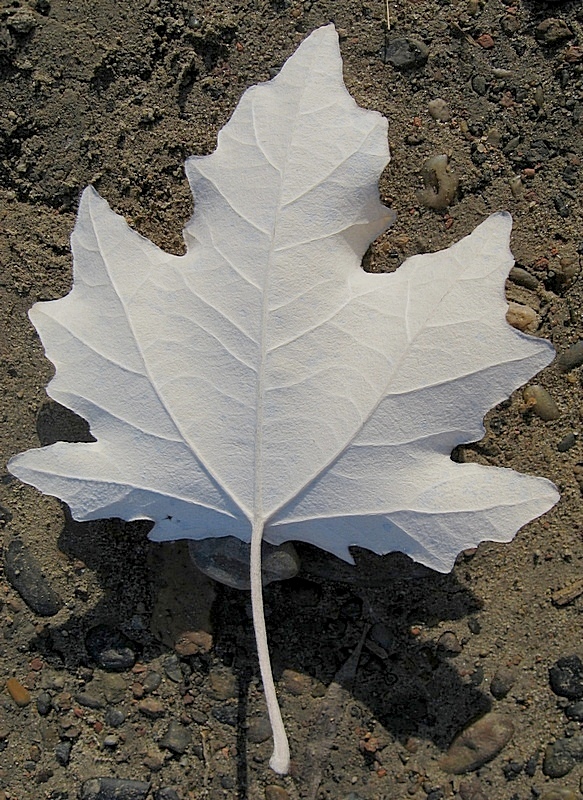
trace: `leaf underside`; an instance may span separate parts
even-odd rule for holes
[[[29,314],[56,369],[47,394],[89,421],[95,443],[59,443],[16,456],[9,464],[12,474],[67,503],[78,520],[114,517],[154,520],[153,540],[234,536],[249,542],[254,524],[271,543],[304,540],[350,561],[349,546],[356,545],[381,553],[398,550],[435,569],[449,571],[458,552],[483,540],[508,541],[523,524],[548,510],[559,497],[551,482],[507,470],[450,461],[453,447],[482,438],[484,414],[553,359],[551,344],[514,331],[505,321],[504,281],[513,262],[509,247],[511,216],[495,213],[467,237],[445,251],[410,258],[393,274],[367,274],[359,267],[365,248],[392,222],[392,213],[378,202],[377,178],[389,159],[384,117],[358,108],[345,89],[336,33],[331,25],[312,33],[273,81],[248,89],[219,138],[213,155],[188,160],[185,168],[197,205],[185,229],[186,255],[171,256],[134,232],[91,187],[84,191],[73,236],[74,288],[65,298],[36,304]]]

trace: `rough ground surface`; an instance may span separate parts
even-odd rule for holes
[[[583,751],[581,733],[583,678],[572,658],[553,688],[571,691],[571,698],[557,696],[548,679],[556,659],[582,654],[582,536],[581,365],[563,372],[554,365],[537,378],[558,405],[558,417],[547,422],[525,407],[520,391],[488,416],[486,438],[456,456],[547,476],[559,486],[563,500],[547,517],[524,528],[510,545],[484,545],[461,558],[450,576],[423,573],[398,558],[365,557],[356,570],[302,548],[303,572],[293,581],[269,587],[265,597],[275,674],[293,753],[293,774],[280,779],[267,768],[270,746],[246,595],[202,580],[190,566],[185,546],[148,544],[145,524],[74,524],[58,502],[18,483],[2,468],[0,495],[4,561],[0,616],[0,799],[110,799],[116,784],[83,783],[92,778],[132,779],[143,784],[117,784],[119,798],[267,798],[523,800],[580,798]],[[247,86],[271,77],[309,31],[332,20],[340,31],[346,82],[357,103],[388,116],[393,160],[381,181],[381,195],[398,213],[397,225],[370,250],[368,269],[392,270],[408,255],[444,247],[471,231],[490,211],[507,208],[514,216],[513,253],[530,278],[529,288],[508,282],[508,297],[537,310],[536,333],[551,339],[559,355],[581,338],[581,155],[583,151],[583,6],[576,0],[555,3],[530,0],[390,0],[391,30],[387,33],[383,0],[256,0],[200,2],[193,0],[5,0],[0,7],[0,330],[2,465],[14,453],[39,443],[87,437],[85,427],[46,399],[44,387],[52,371],[25,313],[35,301],[60,297],[71,288],[69,241],[80,190],[90,182],[143,234],[174,253],[182,251],[181,228],[192,208],[182,165],[188,155],[212,152],[216,135]],[[423,161],[445,153],[460,184],[455,196],[444,185],[445,209],[428,208],[418,197]],[[471,747],[502,746],[492,760],[464,775],[448,772],[465,751],[447,751],[455,736],[486,712],[496,714],[463,735],[483,737]],[[415,62],[405,69],[382,60],[396,50]],[[395,47],[394,38],[413,38],[418,44]],[[361,658],[349,660],[364,636]]]

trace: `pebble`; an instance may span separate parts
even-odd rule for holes
[[[55,758],[58,763],[62,766],[67,766],[69,762],[72,748],[72,741],[64,741],[58,743],[55,748]]]
[[[289,795],[287,791],[283,788],[275,785],[268,785],[265,789],[265,800],[289,800]]]
[[[161,683],[162,679],[161,675],[154,671],[152,671],[147,674],[145,679],[143,683],[143,688],[146,693],[150,693],[158,689]]]
[[[211,673],[210,680],[209,695],[214,698],[220,700],[226,700],[237,696],[238,691],[236,678],[232,673],[222,670]]]
[[[244,542],[236,537],[229,536],[218,539],[208,538],[200,540],[189,540],[188,547],[190,558],[199,570],[212,579],[230,587],[242,590],[250,590],[249,564],[250,560],[250,543]],[[264,541],[262,545],[262,582],[264,586],[276,581],[288,580],[298,574],[301,562],[292,543],[285,543],[277,547]]]
[[[164,674],[172,681],[179,684],[183,678],[179,660],[177,656],[173,654],[166,658],[163,663]]]
[[[40,616],[53,617],[63,606],[63,601],[59,594],[54,590],[43,573],[40,566],[27,547],[19,539],[13,539],[7,547],[4,566],[7,579],[31,610]]]
[[[100,778],[94,778],[84,781],[80,789],[79,800],[145,800],[150,789],[150,783],[146,782],[117,778],[104,777]]]
[[[552,691],[558,695],[573,700],[577,700],[583,698],[583,663],[578,655],[571,655],[558,659],[549,671],[549,681]]]
[[[484,77],[478,74],[473,77],[471,82],[472,88],[479,96],[484,96],[487,91],[487,83]]]
[[[572,448],[577,442],[577,434],[574,432],[570,432],[564,436],[557,445],[557,450],[560,452],[565,452]]]
[[[572,38],[574,34],[564,21],[556,18],[547,18],[538,25],[535,30],[535,38],[542,44],[554,45]]]
[[[580,796],[573,791],[567,788],[557,787],[546,791],[540,796],[540,800],[580,800]]]
[[[282,674],[282,679],[283,685],[287,691],[294,695],[299,696],[310,692],[312,688],[312,682],[310,677],[306,675],[290,669],[285,669]]]
[[[27,688],[22,685],[16,678],[12,677],[6,681],[6,688],[14,701],[18,707],[25,707],[31,703],[31,695]]]
[[[251,721],[247,730],[247,739],[253,743],[260,743],[269,739],[272,735],[271,723],[267,717],[259,717],[252,720]]]
[[[487,33],[483,33],[475,40],[478,45],[485,49],[490,49],[494,48],[495,44],[493,37]]]
[[[439,638],[437,642],[437,649],[447,655],[456,655],[462,652],[462,647],[455,633],[451,631],[445,631]]]
[[[506,317],[507,322],[513,327],[523,332],[534,333],[538,328],[541,320],[535,310],[528,306],[513,302],[509,302]]]
[[[405,70],[410,68],[423,66],[427,62],[429,55],[429,51],[426,45],[421,41],[415,38],[407,37],[393,37],[380,51],[381,58],[384,63],[389,63],[397,69]]]
[[[37,696],[36,705],[38,713],[42,716],[47,716],[52,708],[52,700],[50,694],[46,691],[42,690]]]
[[[583,699],[571,704],[565,708],[565,713],[568,718],[576,721],[583,722]]]
[[[104,717],[105,724],[111,727],[116,728],[121,726],[125,721],[127,716],[125,712],[121,709],[109,707],[106,711]]]
[[[560,355],[557,362],[559,367],[563,372],[567,372],[583,364],[583,340],[579,340]]]
[[[220,723],[232,727],[236,727],[238,723],[238,712],[237,707],[233,705],[224,704],[222,705],[213,707],[212,712],[212,716]]]
[[[178,655],[182,656],[199,655],[203,655],[211,651],[213,643],[213,639],[211,634],[206,631],[200,630],[198,631],[187,631],[182,633],[176,641],[174,645],[174,649]]]
[[[490,693],[497,699],[501,699],[507,696],[508,693],[513,686],[514,685],[516,676],[513,670],[507,667],[500,667],[493,676],[490,685]]]
[[[536,290],[539,283],[538,278],[521,267],[513,266],[509,275],[509,279],[514,283],[530,290]]]
[[[110,672],[120,672],[128,670],[134,666],[136,659],[133,643],[121,632],[106,625],[99,625],[88,631],[85,640],[87,651],[93,660],[104,670]]]
[[[509,743],[514,731],[514,725],[508,717],[494,713],[488,713],[459,734],[439,762],[441,769],[448,773],[459,774],[475,770],[495,757]]]
[[[532,384],[523,390],[523,399],[527,410],[531,410],[544,421],[551,421],[559,418],[560,412],[554,400],[546,389],[540,385],[536,384]]]
[[[571,771],[577,762],[583,761],[583,735],[580,734],[572,737],[559,739],[547,746],[544,757],[542,770],[547,777],[558,778],[565,776]]]
[[[164,705],[159,701],[153,698],[147,698],[138,704],[138,711],[150,719],[156,719],[164,716],[165,712]]]
[[[75,699],[78,704],[82,706],[94,709],[99,709],[104,708],[106,704],[105,704],[104,700],[99,697],[88,692],[82,692],[75,695]]]
[[[446,122],[450,120],[451,116],[448,103],[443,98],[435,98],[428,103],[428,111],[431,117],[437,121]]]
[[[172,788],[168,787],[164,787],[157,790],[154,795],[154,800],[180,800],[178,793]]]
[[[184,754],[192,739],[190,731],[176,720],[171,720],[166,732],[159,742],[160,747],[169,751],[176,755],[180,755]]]
[[[455,199],[459,183],[459,178],[449,171],[447,155],[438,155],[430,158],[422,165],[421,175],[424,185],[424,189],[417,192],[417,198],[422,205],[435,209],[443,209],[449,206]]]
[[[459,793],[461,800],[488,800],[488,798],[484,791],[482,786],[476,777],[472,776],[472,778],[461,781],[459,788]],[[443,792],[441,797],[444,797]]]

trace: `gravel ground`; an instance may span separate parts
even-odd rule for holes
[[[398,213],[397,224],[371,247],[365,266],[372,271],[392,271],[409,255],[443,248],[470,232],[490,212],[504,208],[514,215],[512,247],[519,269],[508,284],[508,298],[526,307],[528,329],[551,340],[560,356],[569,351],[571,362],[552,365],[533,381],[551,393],[529,407],[520,391],[488,415],[484,440],[459,450],[455,457],[545,475],[560,487],[562,502],[543,518],[521,530],[511,545],[486,544],[460,557],[450,576],[432,574],[399,557],[358,553],[356,569],[302,546],[302,570],[295,579],[268,587],[264,596],[276,681],[293,753],[292,773],[281,779],[267,768],[271,747],[246,594],[211,582],[194,570],[184,543],[153,545],[146,540],[148,525],[111,521],[77,524],[60,504],[1,472],[0,493],[4,575],[0,589],[0,800],[177,800],[208,798],[374,800],[407,798],[473,800],[570,800],[583,792],[582,548],[581,351],[568,349],[581,339],[581,155],[583,151],[583,11],[580,1],[390,0],[390,32],[382,0],[207,2],[163,0],[15,0],[0,5],[0,288],[2,391],[2,464],[17,451],[58,440],[87,441],[87,425],[47,399],[44,389],[52,371],[25,313],[35,301],[62,297],[71,287],[69,240],[80,190],[91,182],[136,229],[170,252],[182,252],[181,228],[192,208],[182,164],[187,156],[212,152],[217,134],[247,86],[271,78],[308,32],[332,20],[339,29],[347,87],[360,105],[387,115],[393,160],[380,181],[381,198]],[[423,164],[439,154],[450,158],[434,189],[423,191]]]

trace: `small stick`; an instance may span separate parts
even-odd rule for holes
[[[387,29],[389,32],[391,30],[390,15],[389,0],[385,0],[386,11],[386,15]]]

